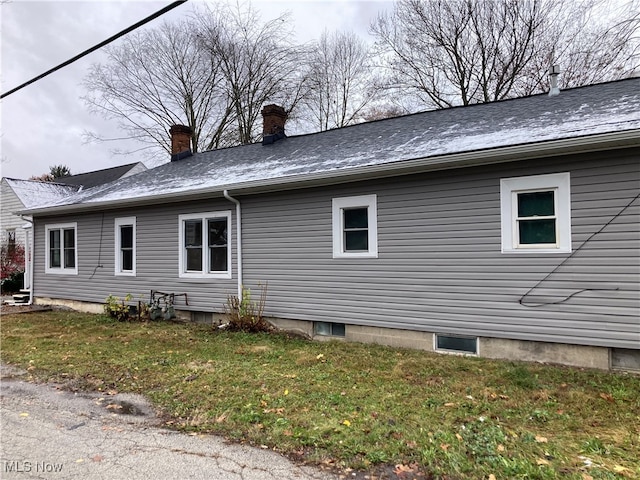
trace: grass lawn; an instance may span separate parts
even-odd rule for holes
[[[341,342],[310,342],[278,335],[229,333],[197,325],[173,323],[120,323],[104,316],[59,311],[2,316],[1,361],[26,368],[34,381],[56,381],[77,389],[142,393],[166,416],[168,426],[185,431],[218,434],[237,441],[266,446],[305,461],[372,472],[395,471],[402,478],[483,479],[599,479],[640,478],[640,376],[437,354],[409,350]]]

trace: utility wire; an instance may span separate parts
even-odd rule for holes
[[[605,230],[608,226],[625,212],[634,202],[640,198],[640,194],[638,194],[615,215],[598,230],[591,235],[576,249],[549,273],[532,287],[519,299],[519,303],[524,306],[533,308],[537,307],[560,304],[565,302],[577,295],[587,291],[616,291],[620,288],[588,288],[582,289],[571,294],[558,301],[550,302],[532,303],[527,301],[526,298],[536,289],[552,275],[557,271],[569,260],[583,248],[591,239]]]
[[[123,36],[132,31],[142,26],[158,17],[163,15],[173,9],[186,2],[188,0],[179,0],[174,2],[153,14],[112,36],[100,43],[90,48],[70,59],[34,78],[0,95],[0,99],[4,98],[29,85],[68,65]]]

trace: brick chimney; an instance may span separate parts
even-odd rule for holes
[[[263,145],[270,144],[280,139],[285,137],[285,123],[287,119],[287,114],[284,108],[275,104],[265,105],[261,112],[263,117]]]
[[[192,155],[191,148],[192,134],[192,130],[190,127],[183,125],[172,125],[169,131],[171,138],[171,161],[179,160],[188,157]]]

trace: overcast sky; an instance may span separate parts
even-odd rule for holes
[[[102,137],[114,138],[119,136],[115,121],[107,121],[89,113],[81,98],[85,93],[81,83],[91,64],[104,61],[103,52],[98,51],[3,99],[0,104],[1,128],[1,176],[13,178],[26,178],[48,172],[51,165],[67,165],[74,174],[145,160],[142,154],[112,155],[110,150],[131,147],[115,143],[86,143],[83,133],[90,130]],[[5,92],[65,61],[170,4],[172,0],[106,1],[55,1],[10,0],[0,6],[1,36],[1,92]],[[307,41],[319,37],[324,29],[352,30],[366,38],[370,22],[379,11],[391,8],[390,1],[339,0],[305,1],[254,0],[252,4],[269,20],[286,11],[291,11],[298,41]],[[190,14],[196,4],[206,0],[191,0],[141,28],[154,28],[164,20],[177,19]]]

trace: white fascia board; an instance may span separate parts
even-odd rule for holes
[[[624,131],[502,147],[406,160],[394,162],[313,173],[220,185],[181,192],[99,202],[92,202],[26,209],[17,214],[40,215],[71,213],[78,211],[87,211],[164,203],[168,200],[186,201],[191,199],[207,197],[211,198],[222,197],[224,190],[233,191],[234,195],[263,193],[276,191],[291,190],[410,174],[517,161],[579,153],[584,153],[623,148],[640,147],[640,128]]]

